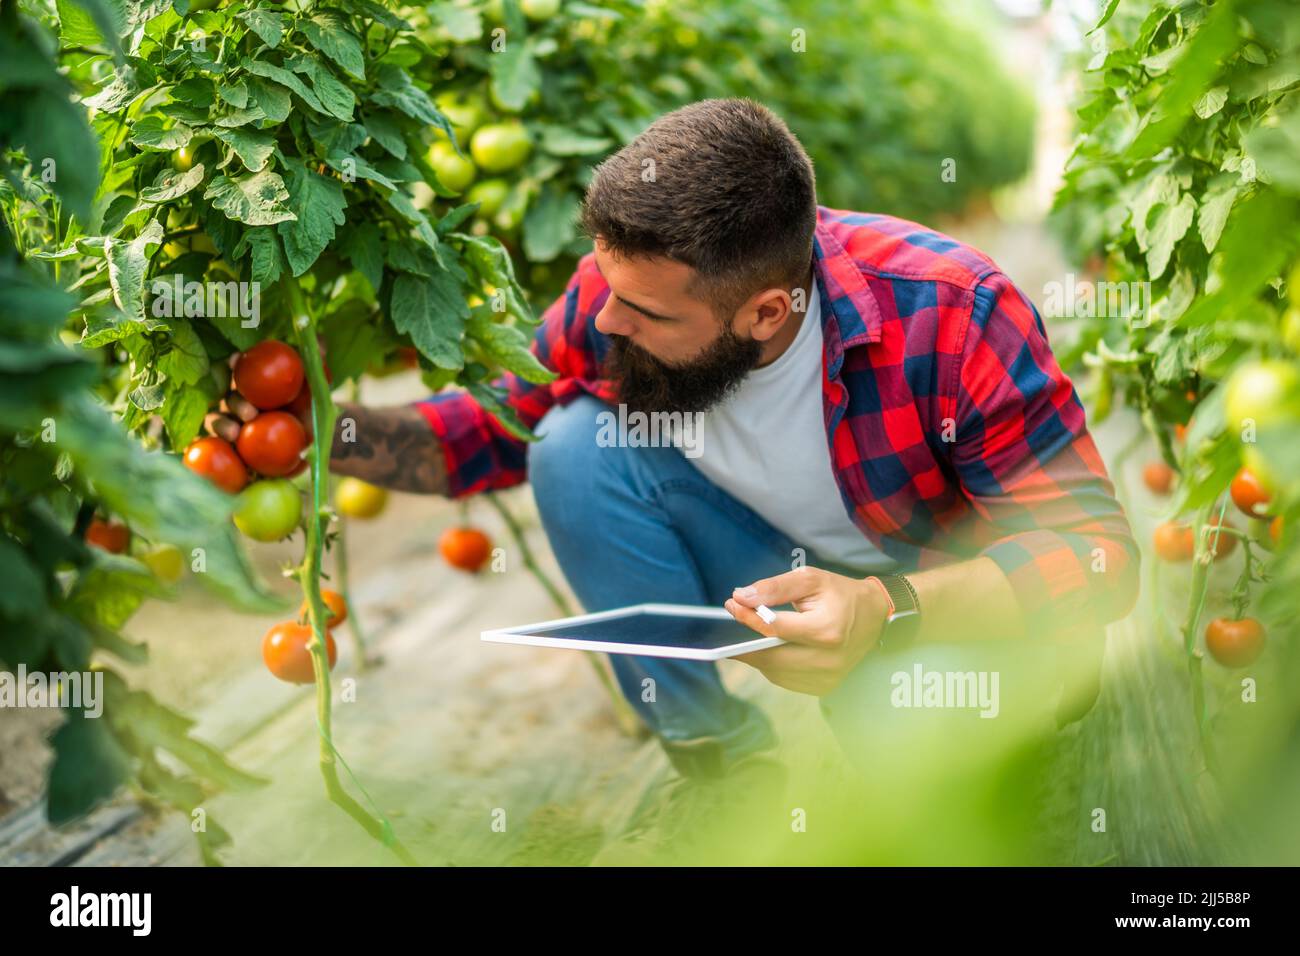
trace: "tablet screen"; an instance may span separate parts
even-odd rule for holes
[[[712,650],[755,640],[762,636],[731,619],[692,617],[649,612],[641,612],[603,620],[581,622],[529,629],[530,633],[545,637],[702,650]]]

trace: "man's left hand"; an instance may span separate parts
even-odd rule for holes
[[[878,642],[889,607],[884,590],[876,581],[856,579],[807,566],[736,589],[724,606],[739,621],[765,636],[775,636],[789,642],[785,645],[741,655],[736,658],[758,668],[771,682],[791,690],[818,696],[831,692]],[[792,603],[796,611],[775,611],[776,619],[771,625],[764,622],[753,609],[761,603],[771,607]]]

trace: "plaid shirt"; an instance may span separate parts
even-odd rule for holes
[[[871,542],[905,569],[921,569],[985,554],[1003,570],[1017,595],[1031,634],[1091,628],[1127,614],[1136,599],[1139,552],[1087,426],[1081,401],[1050,350],[1044,325],[1034,306],[985,255],[948,237],[895,217],[819,208],[814,250],[823,324],[823,412],[832,465],[847,513]],[[544,313],[532,350],[558,377],[547,385],[532,385],[509,373],[501,380],[520,419],[532,428],[552,406],[587,392],[611,404],[617,401],[616,385],[599,374],[609,341],[593,324],[610,291],[590,254],[580,261],[565,293]],[[466,393],[450,392],[417,403],[443,447],[453,497],[511,486],[526,479],[526,443],[511,436]]]

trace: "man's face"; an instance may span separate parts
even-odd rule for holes
[[[715,315],[708,304],[685,291],[694,271],[687,265],[667,259],[613,258],[598,239],[595,244],[596,263],[612,292],[595,320],[597,329],[610,336],[612,343],[603,374],[619,383],[620,398],[631,410],[697,412],[706,410],[726,397],[761,360],[764,343],[752,335],[743,309],[724,324]]]

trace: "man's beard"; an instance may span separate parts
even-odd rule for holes
[[[715,341],[691,362],[671,365],[658,359],[623,336],[612,336],[611,348],[604,361],[603,376],[617,383],[620,401],[631,411],[696,413],[705,411],[719,403],[736,389],[749,371],[756,367],[761,357],[762,347],[758,340],[739,338],[728,325]]]

